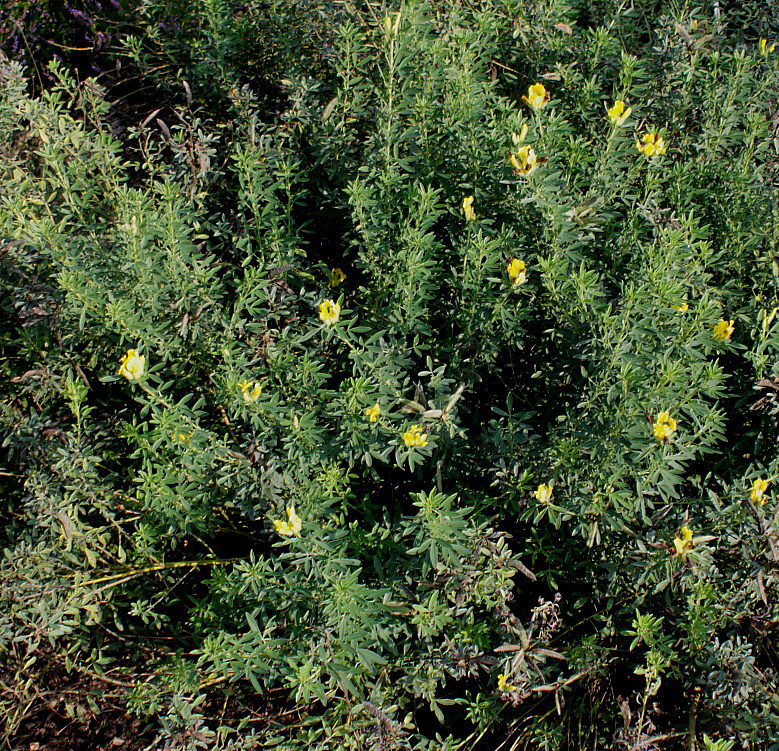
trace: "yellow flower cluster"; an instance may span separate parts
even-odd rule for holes
[[[406,447],[425,447],[427,444],[427,436],[424,434],[422,425],[417,424],[410,427],[410,429],[401,436]]]
[[[522,100],[532,109],[535,111],[539,111],[545,107],[551,97],[542,83],[537,83],[528,87],[528,96],[522,96]]]
[[[723,342],[729,339],[734,332],[735,324],[733,320],[729,321],[722,319],[713,327],[713,331],[712,333],[713,337],[716,341]]]
[[[660,442],[667,443],[677,428],[677,423],[675,419],[670,417],[670,412],[664,411],[659,413],[654,419],[653,430],[654,437]]]
[[[766,492],[770,481],[761,478],[757,478],[752,485],[750,493],[750,500],[757,505],[764,505],[767,499]]]
[[[334,288],[338,286],[346,280],[346,275],[341,268],[336,267],[330,270],[329,277],[329,286]]]
[[[538,161],[536,153],[530,145],[525,145],[520,147],[516,153],[509,151],[509,160],[516,173],[523,176],[529,176],[538,166]]]
[[[688,526],[683,525],[673,540],[675,551],[674,556],[685,560],[689,552],[694,546],[692,530]]]
[[[776,43],[771,43],[769,46],[767,39],[761,38],[759,43],[759,47],[761,55],[767,57],[767,55],[775,51],[776,47]]]
[[[333,325],[337,323],[340,316],[341,306],[336,302],[331,299],[327,299],[322,302],[319,307],[319,319],[326,325]]]
[[[141,379],[145,375],[146,359],[145,355],[140,355],[136,349],[129,349],[120,361],[120,366],[118,370],[118,374],[130,381],[136,381]]]
[[[510,675],[504,674],[499,674],[497,687],[500,692],[510,692],[515,691],[517,687],[514,684],[510,683]]]
[[[512,258],[507,265],[507,273],[510,281],[513,286],[519,286],[525,283],[527,278],[527,271],[525,262],[516,258]]]
[[[607,108],[607,117],[614,125],[619,126],[623,125],[632,112],[632,107],[625,108],[625,102],[621,100],[616,100],[611,108]]]
[[[540,162],[534,149],[529,145],[523,145],[516,152],[510,151],[508,158],[516,174],[528,176],[539,166]],[[663,136],[654,130],[644,134],[635,144],[638,151],[648,157],[660,156],[666,153],[666,146]],[[527,95],[522,96],[522,100],[537,113],[546,106],[550,99],[550,95],[542,83],[536,83],[529,86]],[[617,127],[623,126],[632,113],[632,107],[627,107],[624,100],[615,100],[611,106],[606,105],[606,114],[609,121]],[[467,221],[472,221],[476,218],[471,207],[472,201],[472,195],[463,200],[463,208]],[[524,124],[520,135],[512,134],[512,141],[516,147],[523,141],[527,134],[528,126]],[[766,46],[761,41],[761,51]]]
[[[295,511],[294,506],[288,506],[286,510],[287,514],[287,521],[277,520],[272,520],[277,533],[283,536],[300,536],[302,528],[302,521]]]
[[[378,402],[372,406],[366,409],[365,409],[364,413],[370,422],[373,423],[377,421],[381,413],[380,404],[379,406]]]
[[[534,497],[540,502],[545,504],[550,503],[552,498],[553,492],[553,486],[545,484],[540,484],[537,489],[533,493]]]
[[[462,208],[467,222],[472,222],[476,220],[475,210],[473,209],[474,197],[473,195],[464,198],[462,202]]]
[[[247,380],[243,380],[238,384],[243,400],[248,403],[255,403],[260,396],[262,388],[261,384],[255,382],[251,382]]]
[[[643,155],[650,157],[662,155],[666,153],[666,148],[664,139],[658,132],[649,132],[644,135],[640,141],[636,141],[636,147]]]

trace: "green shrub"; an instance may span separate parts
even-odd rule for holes
[[[118,140],[110,133],[111,105],[98,85],[52,66],[57,85],[33,99],[19,65],[3,66],[0,114],[3,345],[6,524],[0,568],[0,651],[10,665],[0,701],[30,700],[53,669],[121,686],[127,710],[149,719],[146,743],[166,748],[467,749],[479,747],[640,749],[687,736],[688,746],[777,748],[779,697],[770,632],[776,617],[777,344],[777,59],[750,18],[687,3],[640,12],[631,5],[491,0],[462,4],[409,0],[398,7],[313,4],[329,51],[321,57],[284,26],[308,8],[277,2],[230,21],[226,3],[190,10],[197,30],[177,39],[202,106],[146,118]],[[246,39],[261,40],[287,96],[281,117],[244,82]],[[236,691],[243,707],[263,705],[252,718],[224,709]],[[6,735],[17,738],[26,709],[14,709]],[[165,9],[148,2],[150,20]]]

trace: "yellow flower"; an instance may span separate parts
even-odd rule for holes
[[[515,146],[519,146],[525,139],[527,135],[529,127],[527,123],[523,124],[523,125],[519,134],[515,133],[512,133],[512,141]]]
[[[616,100],[611,108],[607,108],[607,115],[609,120],[614,124],[618,126],[622,126],[632,112],[632,108],[625,108],[625,102],[621,100]]]
[[[294,506],[288,506],[286,510],[288,519],[287,521],[276,520],[272,520],[277,533],[283,536],[299,536],[302,528],[302,521],[295,511]]]
[[[553,493],[553,486],[545,484],[540,484],[537,489],[537,490],[533,492],[534,497],[541,503],[547,503],[551,502],[552,497]]]
[[[527,275],[526,265],[524,261],[512,258],[507,265],[507,273],[512,285],[519,286],[525,283]]]
[[[729,339],[734,332],[735,326],[733,319],[729,321],[722,319],[713,328],[713,337],[716,341],[723,342]]]
[[[329,286],[336,287],[342,283],[346,279],[346,275],[342,269],[336,267],[331,270],[329,276]]]
[[[686,302],[682,303],[684,304],[678,305],[673,305],[672,308],[677,311],[683,313],[687,312],[689,308],[689,304]]]
[[[658,132],[651,132],[645,134],[640,141],[636,141],[636,148],[647,157],[658,156],[666,153],[666,146],[663,138]]]
[[[530,145],[520,146],[516,154],[509,151],[509,160],[516,173],[525,176],[529,175],[538,167],[538,161],[536,153]]]
[[[423,432],[423,426],[418,424],[412,426],[409,430],[402,435],[403,441],[407,447],[423,447],[427,445],[427,437]]]
[[[118,373],[129,381],[133,381],[141,379],[145,373],[146,360],[145,356],[138,354],[137,350],[133,349],[129,349],[123,357],[120,363]]]
[[[333,325],[338,322],[341,308],[339,304],[335,302],[331,299],[327,299],[322,302],[319,307],[319,317],[322,322],[327,325]]]
[[[262,388],[261,384],[255,382],[251,382],[247,380],[244,380],[238,384],[241,391],[241,395],[244,401],[248,403],[256,402],[260,395]]]
[[[471,222],[476,220],[476,215],[473,206],[474,200],[474,196],[471,195],[464,198],[462,202],[462,208],[467,222]]]
[[[184,443],[188,443],[191,441],[192,433],[174,432],[172,435],[172,439],[177,442]]]
[[[381,411],[378,401],[372,406],[364,410],[364,412],[370,423],[376,422],[379,418]]]
[[[539,111],[548,103],[550,96],[543,84],[537,83],[530,86],[528,90],[528,95],[522,97],[522,100],[535,111]]]
[[[766,491],[770,481],[758,478],[753,482],[750,494],[750,498],[752,502],[763,506],[766,502]]]
[[[693,534],[691,529],[685,525],[683,525],[675,537],[673,543],[675,550],[674,556],[685,559],[693,546]]]
[[[655,438],[663,443],[667,443],[670,438],[677,428],[677,423],[675,419],[670,417],[670,412],[664,411],[657,414],[653,426],[653,433]]]
[[[773,43],[769,45],[767,39],[763,38],[764,39],[760,39],[759,46],[760,52],[762,56],[766,56],[770,53],[774,52],[777,44]]]
[[[509,680],[510,676],[506,674],[499,674],[498,678],[498,682],[497,686],[499,691],[504,692],[511,692],[516,690],[516,686],[512,684]]]

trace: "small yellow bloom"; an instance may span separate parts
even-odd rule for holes
[[[473,206],[474,200],[474,196],[471,195],[464,198],[462,202],[462,208],[467,222],[471,222],[476,220],[476,215]]]
[[[319,319],[326,325],[333,325],[337,323],[339,319],[341,309],[340,305],[331,299],[327,299],[322,302],[319,307]]]
[[[723,342],[729,339],[734,332],[735,326],[733,319],[729,321],[722,319],[713,327],[713,331],[712,333],[713,337],[716,341]]]
[[[191,441],[192,433],[174,432],[172,436],[172,439],[177,442],[184,443],[188,443]]]
[[[262,388],[261,384],[255,382],[251,382],[247,380],[244,380],[238,384],[241,391],[241,395],[244,401],[248,403],[255,403],[260,396]]]
[[[141,379],[145,373],[146,357],[138,354],[137,350],[133,349],[129,349],[123,357],[120,363],[118,373],[129,381],[133,381]]]
[[[683,313],[687,312],[689,309],[689,304],[686,302],[682,303],[684,304],[678,305],[673,305],[672,308],[678,312]]]
[[[525,176],[529,175],[538,167],[538,161],[536,153],[530,145],[520,146],[516,154],[513,152],[509,152],[509,160],[516,173]]]
[[[537,490],[533,492],[534,497],[541,503],[550,503],[552,498],[553,492],[553,486],[545,484],[540,484],[537,489]]]
[[[329,276],[329,286],[334,287],[339,286],[342,282],[346,280],[346,275],[341,268],[336,267],[331,270]]]
[[[364,413],[370,422],[373,423],[377,421],[381,413],[380,404],[379,406],[378,402],[372,406],[366,409],[365,409]]]
[[[622,126],[632,112],[632,108],[625,108],[625,102],[621,100],[616,100],[611,108],[607,108],[607,116],[610,121],[617,126]]]
[[[673,543],[675,550],[674,556],[685,559],[693,546],[693,534],[691,529],[685,525],[683,525],[675,537]]]
[[[512,257],[507,266],[507,273],[512,285],[519,286],[526,282],[527,274],[526,265],[524,261]]]
[[[497,686],[499,691],[504,692],[510,692],[515,691],[517,687],[509,681],[510,676],[506,674],[499,674],[498,678],[498,682]]]
[[[764,38],[760,40],[759,45],[760,52],[762,56],[766,56],[771,53],[775,51],[776,47],[775,42],[769,45],[767,39]]]
[[[659,441],[666,443],[677,429],[677,423],[675,419],[670,417],[670,412],[664,411],[657,414],[653,426],[653,433],[655,438]]]
[[[406,432],[402,436],[404,442],[407,447],[423,447],[427,445],[427,437],[423,432],[423,426],[418,424],[414,425]]]
[[[750,498],[752,502],[763,506],[766,502],[766,491],[770,482],[761,478],[757,478],[753,483],[750,493]]]
[[[294,506],[288,506],[286,510],[288,519],[287,521],[276,520],[272,520],[277,533],[283,536],[299,536],[302,528],[302,521],[295,511]]]
[[[515,133],[512,133],[512,141],[515,146],[519,146],[525,139],[527,135],[529,128],[528,124],[524,123],[519,134]]]
[[[645,134],[640,141],[636,141],[636,148],[643,154],[649,157],[662,155],[666,153],[666,146],[663,138],[658,132],[651,132]]]
[[[530,86],[528,90],[528,95],[522,97],[522,100],[535,111],[540,111],[548,103],[550,96],[543,84],[537,83]]]

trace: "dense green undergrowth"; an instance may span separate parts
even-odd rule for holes
[[[142,721],[129,747],[152,749],[682,749],[779,749],[779,684],[776,677],[779,359],[776,18],[769,5],[491,0],[389,4],[309,2],[162,4],[146,0],[112,50],[139,81],[130,117],[97,79],[77,80],[65,64],[50,65],[51,86],[33,94],[25,69],[11,61],[0,67],[0,272],[2,279],[3,556],[0,565],[0,698],[8,747],[24,737],[42,700],[87,725],[112,702]],[[46,690],[54,677],[91,682],[80,694]]]

